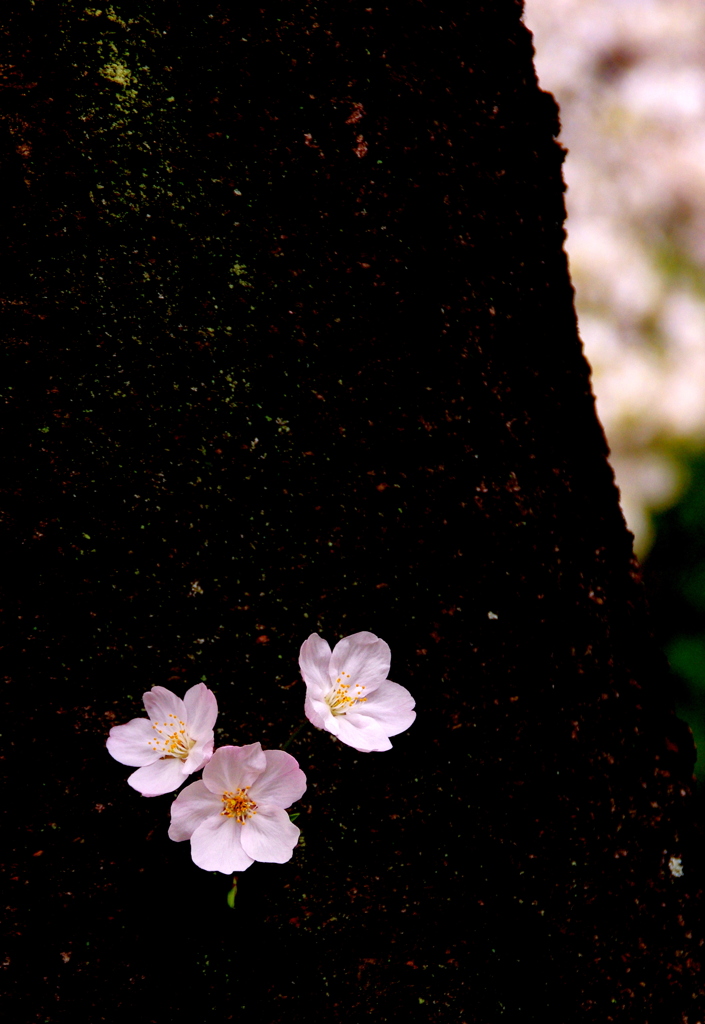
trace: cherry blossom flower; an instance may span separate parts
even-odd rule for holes
[[[307,689],[305,704],[305,716],[316,727],[330,732],[344,743],[361,752],[384,751],[392,747],[389,737],[401,733],[412,724],[416,716],[414,710],[415,702],[407,689],[387,679],[391,658],[389,645],[372,633],[363,631],[342,639],[331,652],[329,644],[317,634],[312,634],[301,646],[299,664]]]
[[[127,780],[129,785],[145,796],[157,796],[176,790],[190,774],[202,768],[212,756],[214,743],[214,726],[218,711],[215,696],[205,684],[201,683],[190,688],[182,699],[164,687],[156,686],[142,696],[149,719],[135,718],[126,724],[112,727],[107,742],[108,753],[122,764],[140,767]]]
[[[306,779],[296,760],[283,750],[263,751],[260,742],[243,746],[224,746],[217,749],[203,771],[202,781],[193,782],[179,794],[172,804],[169,837],[175,841],[191,840],[192,861],[205,870],[227,873],[246,870],[254,861],[284,863],[291,859],[301,831],[291,821],[285,809],[303,796],[306,789]]]

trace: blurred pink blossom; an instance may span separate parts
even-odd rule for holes
[[[542,88],[551,91],[560,105],[561,141],[569,148],[565,166],[568,239],[566,243],[582,338],[591,367],[598,414],[608,438],[622,506],[639,554],[647,553],[653,534],[653,513],[675,501],[688,478],[687,455],[705,444],[705,306],[702,283],[705,260],[705,3],[693,0],[525,0],[524,21],[535,36],[536,68]]]

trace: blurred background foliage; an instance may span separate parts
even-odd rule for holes
[[[656,635],[667,656],[673,672],[676,703],[679,715],[690,724],[700,756],[696,768],[702,797],[705,786],[702,761],[705,745],[705,451],[690,453],[688,460],[689,481],[675,505],[656,514],[654,518],[654,542],[645,564],[644,570],[652,608]]]
[[[581,335],[592,370],[598,413],[607,436],[625,518],[635,537],[635,548],[643,566],[657,637],[669,660],[677,710],[692,728],[699,754],[695,770],[705,800],[705,4],[700,0],[526,0],[524,20],[533,34],[540,87],[553,93],[560,106],[563,145],[569,150],[565,165],[568,253]]]

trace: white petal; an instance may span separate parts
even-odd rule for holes
[[[144,796],[152,797],[175,791],[183,782],[182,763],[179,759],[171,758],[163,758],[147,766],[140,768],[127,779],[128,784]]]
[[[360,632],[345,638],[338,643],[333,650],[330,662],[330,680],[337,685],[338,680],[350,686],[350,696],[357,696],[356,689],[363,686],[370,692],[387,678],[391,662],[391,652],[387,643],[369,632]]]
[[[273,804],[281,808],[287,808],[302,797],[306,789],[306,778],[296,759],[283,750],[264,751],[267,764],[266,769],[252,786],[249,795],[256,803]]]
[[[242,746],[224,746],[217,749],[203,770],[203,781],[209,790],[219,796],[226,792],[252,785],[266,768],[266,759],[260,743],[255,743]]]
[[[213,753],[214,739],[212,738],[206,740],[199,740],[189,753],[183,764],[183,773],[187,775],[199,770],[211,759]]]
[[[154,750],[150,744],[155,739],[151,723],[147,718],[136,718],[125,724],[112,727],[109,734],[106,744],[108,751],[112,757],[121,763],[133,767],[146,765],[151,763],[160,757],[160,753]]]
[[[182,721],[186,722],[186,713],[184,702],[171,691],[161,686],[156,686],[143,694],[144,705],[152,722],[167,723]]]
[[[338,735],[339,739],[346,744],[361,752],[375,752],[391,749],[392,745],[384,729],[371,719],[359,714],[349,714],[344,716],[339,716],[340,729]]]
[[[294,849],[298,842],[300,831],[290,820],[286,811],[271,805],[258,806],[257,813],[247,820],[242,828],[242,846],[244,851],[255,860],[274,863],[284,863],[291,859]]]
[[[357,704],[355,710],[364,716],[372,719],[382,727],[388,736],[394,736],[406,730],[415,720],[416,714],[414,710],[415,702],[408,690],[402,686],[386,679],[363,703]]]
[[[217,703],[214,693],[203,683],[199,683],[188,690],[185,695],[183,701],[186,710],[188,730],[191,738],[196,739],[212,737],[214,727],[218,712]]]
[[[322,698],[331,688],[329,668],[331,649],[327,642],[317,634],[311,634],[301,647],[299,658],[299,663],[303,679],[312,695]]]
[[[209,791],[201,780],[188,785],[176,798],[171,805],[171,823],[168,834],[173,841],[183,841],[191,838],[193,833],[208,817],[219,815],[223,808],[222,799]]]
[[[333,731],[332,726],[335,720],[328,704],[321,699],[313,698],[309,693],[305,701],[304,708],[305,716],[315,727]]]
[[[228,874],[237,871],[242,871],[251,865],[254,859],[244,851],[241,841],[242,833],[245,826],[237,823],[235,819],[218,815],[207,819],[196,829],[191,838],[191,852],[194,863],[205,870],[222,872]]]

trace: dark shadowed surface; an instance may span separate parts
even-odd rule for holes
[[[556,106],[537,89],[520,3],[402,3],[392,10],[350,2],[191,5],[137,0],[87,10],[59,0],[31,6],[14,1],[4,13],[2,190],[9,261],[3,282],[8,425],[3,474],[14,565],[9,582],[9,635],[19,638],[5,662],[4,755],[13,812],[6,825],[9,941],[4,969],[24,1021],[165,1020],[181,1008],[212,1020],[331,1021],[684,1021],[701,1021],[696,844],[691,830],[693,741],[671,710],[666,666],[655,652],[579,344],[562,241],[564,214]],[[141,799],[103,748],[109,727],[142,713],[141,692],[158,683],[176,691],[205,680],[220,702],[218,741],[279,747],[303,717],[297,648],[315,630],[331,641],[364,628],[392,646],[392,677],[417,697],[418,720],[389,753],[362,755],[307,726],[289,747],[310,780],[299,820],[305,843],[286,866],[256,864],[239,877],[236,909],[226,906],[230,877],[201,871],[167,834],[170,798]],[[683,877],[669,871],[669,858],[682,857]]]

